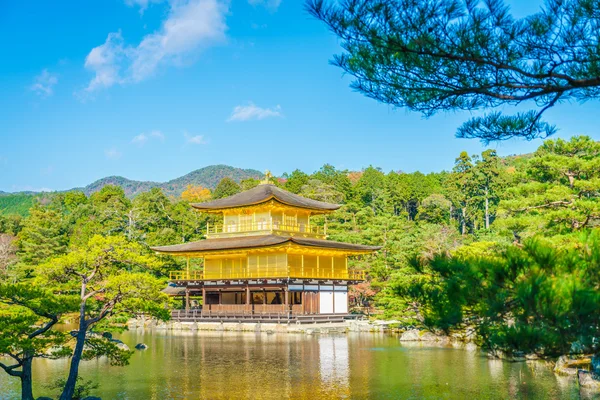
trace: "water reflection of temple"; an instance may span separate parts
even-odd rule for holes
[[[200,398],[298,398],[305,399],[328,398],[350,398],[350,386],[349,339],[346,335],[334,336],[325,336],[308,338],[303,335],[271,335],[248,333],[215,335],[210,340],[203,340],[199,352],[200,356],[195,364],[188,367],[195,371],[198,365],[200,369],[198,379],[190,378],[187,385],[195,386]]]

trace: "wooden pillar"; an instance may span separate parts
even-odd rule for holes
[[[222,291],[223,290],[219,289],[218,296],[219,305],[222,305]]]
[[[289,303],[289,292],[287,288],[284,288],[284,311],[288,310],[288,312],[291,308],[290,304]]]
[[[186,312],[188,312],[190,307],[190,300],[189,296],[190,292],[188,287],[186,287],[185,292],[185,308]]]
[[[317,256],[317,274],[316,274],[318,278],[322,277],[320,275],[320,256],[317,255],[316,258]]]
[[[348,263],[348,256],[346,256],[344,257],[345,261],[345,273],[348,278],[349,278]]]
[[[247,311],[251,311],[251,305],[250,307],[251,302],[250,295],[250,289],[248,283],[246,283],[246,309]]]
[[[186,279],[190,280],[190,257],[187,257],[186,268]]]
[[[334,256],[331,256],[331,275],[332,279],[335,278],[334,273]]]
[[[202,301],[203,309],[206,304],[206,290],[204,286],[202,288]]]

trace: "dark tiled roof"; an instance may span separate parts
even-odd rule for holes
[[[183,287],[168,285],[164,290],[163,288],[162,292],[168,295],[175,296],[180,295],[184,295],[185,293],[185,288]]]
[[[246,206],[259,204],[273,199],[284,204],[297,207],[323,211],[331,211],[339,209],[340,205],[323,202],[310,199],[294,194],[279,188],[271,184],[262,184],[251,189],[229,197],[208,202],[191,204],[195,209],[208,211]]]
[[[270,235],[263,235],[259,236],[249,236],[225,238],[203,240],[176,245],[151,247],[152,250],[162,253],[172,254],[193,252],[194,253],[202,253],[221,250],[247,249],[272,246],[283,244],[288,242],[295,243],[302,246],[332,249],[337,249],[358,252],[372,252],[380,249],[380,246],[369,246],[318,239],[310,238],[286,236]]]

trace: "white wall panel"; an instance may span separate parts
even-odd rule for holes
[[[321,291],[319,292],[320,298],[319,297],[320,309],[320,313],[323,314],[330,314],[334,313],[333,295],[334,291]]]
[[[334,299],[335,311],[333,312],[337,313],[341,313],[345,314],[348,313],[348,299],[347,292],[336,291],[334,294],[335,298]]]

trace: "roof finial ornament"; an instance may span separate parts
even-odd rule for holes
[[[264,178],[261,182],[261,184],[270,184],[271,182],[271,178],[273,177],[272,173],[268,170],[266,170],[264,174]]]

